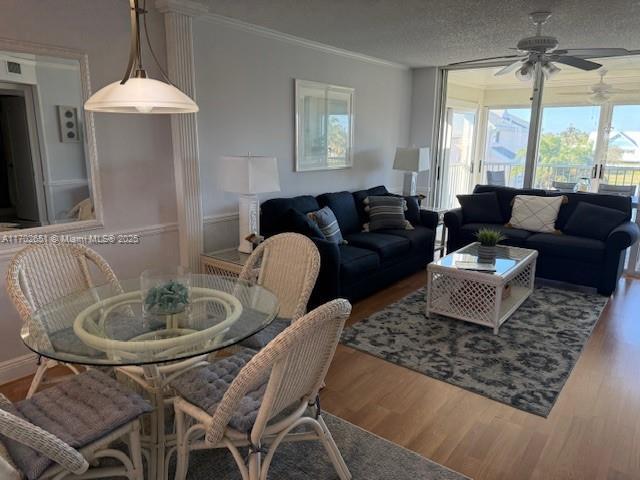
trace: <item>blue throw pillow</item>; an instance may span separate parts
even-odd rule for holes
[[[342,235],[335,215],[329,207],[323,207],[322,209],[308,214],[309,218],[315,222],[321,231],[327,241],[338,244],[346,243]]]
[[[625,212],[581,201],[577,205],[574,211],[569,218],[563,230],[565,234],[595,239],[605,241],[612,230],[616,228],[626,220],[627,216]]]

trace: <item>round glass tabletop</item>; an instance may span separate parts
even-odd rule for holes
[[[36,311],[23,326],[21,336],[26,346],[40,355],[66,363],[89,365],[118,366],[155,364],[187,359],[212,352],[233,345],[258,332],[271,323],[278,313],[279,305],[274,294],[262,287],[226,277],[191,274],[178,279],[147,278],[143,277],[121,281],[119,285],[104,285],[75,293],[57,300]]]

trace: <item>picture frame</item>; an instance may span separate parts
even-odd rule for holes
[[[300,172],[330,170],[351,168],[353,164],[354,105],[355,89],[350,87],[334,85],[318,82],[296,79],[295,84],[295,171]]]

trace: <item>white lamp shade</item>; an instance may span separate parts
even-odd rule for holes
[[[98,91],[88,99],[84,106],[86,111],[121,113],[170,114],[198,112],[199,108],[193,100],[177,88],[167,83],[148,78],[129,78],[125,84],[118,82],[111,83]]]
[[[398,147],[396,151],[393,167],[393,169],[398,170],[414,172],[419,172],[429,170],[430,156],[429,147],[411,148],[404,148]]]
[[[245,194],[254,194],[280,191],[278,167],[277,158],[260,156],[226,156],[221,158],[220,168],[218,169],[219,179],[219,185],[224,191]]]

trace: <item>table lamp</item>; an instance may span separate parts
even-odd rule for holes
[[[254,156],[249,154],[245,156],[227,156],[221,157],[221,163],[219,171],[220,177],[220,186],[225,192],[239,193],[239,243],[238,250],[243,253],[251,253],[254,245],[246,239],[253,234],[259,235],[260,231],[259,218],[259,204],[257,194],[280,191],[277,157]]]
[[[416,194],[417,173],[429,170],[430,156],[428,147],[413,148],[405,148],[397,147],[393,167],[394,170],[404,171],[403,192],[403,196],[412,196]]]

